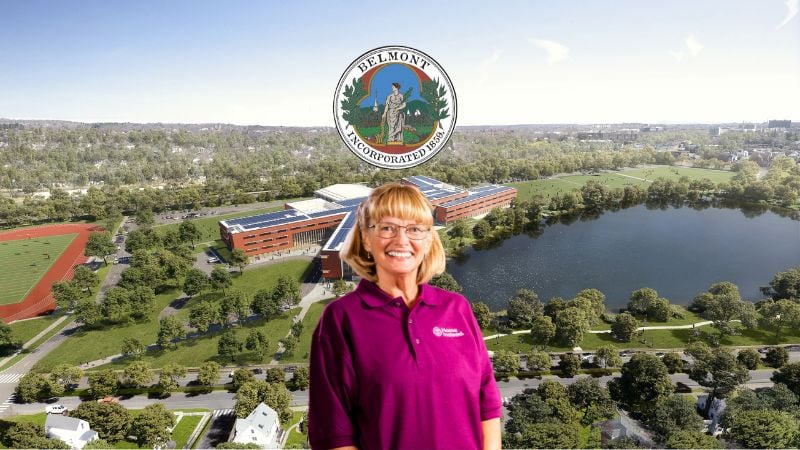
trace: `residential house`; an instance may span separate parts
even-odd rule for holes
[[[68,417],[58,414],[48,414],[45,423],[45,432],[47,438],[62,440],[74,449],[81,449],[89,442],[98,439],[98,433],[90,428],[89,423],[80,419]]]
[[[237,419],[234,427],[231,441],[244,444],[253,443],[268,449],[281,448],[286,435],[281,428],[277,413],[270,407],[261,402],[245,419]]]

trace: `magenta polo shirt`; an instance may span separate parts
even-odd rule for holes
[[[330,448],[351,445],[364,449],[482,449],[482,421],[500,417],[502,405],[485,344],[468,302],[463,296],[425,284],[421,285],[419,301],[410,311],[401,298],[393,298],[381,290],[373,282],[362,280],[356,290],[329,304],[325,309],[313,336],[310,359],[309,437],[312,448]]]

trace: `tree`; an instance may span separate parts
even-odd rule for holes
[[[492,315],[488,305],[482,302],[471,303],[472,312],[480,328],[485,329],[489,327],[492,319]]]
[[[136,436],[136,441],[139,447],[146,446],[150,448],[158,447],[163,448],[170,439],[171,435],[169,429],[173,427],[175,423],[174,415],[166,410],[162,404],[157,403],[146,406],[138,416],[133,420],[130,432]]]
[[[560,297],[552,297],[548,302],[543,309],[543,313],[548,316],[552,319],[555,319],[557,313],[567,308],[568,306],[567,301]]]
[[[71,311],[75,308],[82,297],[82,294],[78,286],[73,281],[61,281],[53,283],[52,288],[52,293],[58,307],[66,311]]]
[[[568,308],[557,313],[554,322],[556,329],[556,339],[564,345],[568,347],[573,347],[582,341],[585,333],[589,331],[590,327],[588,320],[584,311],[576,308]]]
[[[296,348],[299,341],[296,335],[291,334],[284,338],[279,341],[283,347],[283,351],[282,356],[289,356],[293,355],[294,351]]]
[[[173,316],[166,316],[161,319],[159,329],[157,341],[157,345],[163,349],[175,348],[176,344],[172,341],[185,337],[186,332],[181,322]]]
[[[234,320],[240,322],[249,315],[250,301],[244,292],[238,289],[231,289],[223,297],[220,304],[221,318],[226,324],[232,315],[236,319]]]
[[[800,305],[796,301],[784,299],[778,300],[769,300],[762,303],[758,309],[762,317],[759,324],[764,328],[775,330],[775,334],[774,339],[776,343],[780,342],[780,336],[785,325],[795,329],[800,323]]]
[[[443,272],[435,276],[430,280],[429,284],[440,288],[446,290],[453,292],[461,292],[462,288],[452,275],[447,272]]]
[[[665,444],[667,449],[721,449],[725,447],[719,440],[700,431],[679,430],[670,435]]]
[[[245,368],[240,368],[233,371],[232,376],[232,380],[233,390],[237,391],[246,383],[252,382],[256,381],[255,375],[249,370]]]
[[[248,263],[249,259],[244,251],[240,249],[233,249],[230,256],[229,262],[231,265],[239,268],[239,272],[243,274],[243,269]]]
[[[200,365],[198,372],[197,380],[200,385],[208,386],[212,386],[218,383],[220,374],[220,365],[213,361],[207,361]]]
[[[576,299],[579,298],[585,299],[590,301],[593,307],[593,315],[597,317],[601,317],[605,312],[605,295],[600,291],[596,289],[585,289],[580,291],[576,297]]]
[[[649,320],[660,322],[665,322],[669,319],[671,311],[669,301],[664,298],[657,298],[650,301],[647,306],[647,312],[646,314]]]
[[[209,327],[220,322],[221,318],[219,304],[203,301],[189,310],[189,325],[202,333],[208,331]]]
[[[608,390],[599,383],[596,379],[590,378],[582,378],[567,387],[567,390],[570,401],[578,410],[584,412],[580,422],[585,426],[595,422],[613,417],[615,413],[614,403],[610,397]]]
[[[116,392],[118,385],[118,377],[116,372],[112,370],[101,370],[103,371],[89,372],[88,379],[89,388],[88,393],[94,399],[110,395]]]
[[[607,384],[612,397],[617,401],[625,405],[632,411],[642,412],[647,415],[658,401],[668,397],[673,393],[674,389],[666,367],[657,356],[644,353],[637,353],[621,367],[621,376],[613,379]]]
[[[134,319],[141,320],[149,317],[155,308],[155,295],[151,287],[147,286],[135,286],[129,293],[128,298],[130,305],[131,315]]]
[[[45,438],[45,430],[43,425],[28,422],[12,423],[5,432],[4,443],[10,448],[18,448],[23,449],[27,448],[48,449],[69,449],[72,447],[58,439],[49,439]]]
[[[103,315],[99,305],[93,300],[87,299],[87,300],[80,301],[76,307],[75,314],[77,322],[83,323],[86,327],[90,328],[98,326],[103,320]]]
[[[777,273],[769,283],[774,292],[773,297],[775,299],[800,299],[800,266],[785,271]]]
[[[123,379],[125,385],[135,388],[140,388],[145,387],[151,384],[153,380],[153,374],[148,363],[141,361],[135,361],[126,366],[123,372]]]
[[[513,352],[505,350],[498,350],[494,352],[493,363],[494,372],[500,377],[506,377],[515,376],[519,372],[521,363],[518,355]]]
[[[0,354],[6,355],[11,353],[18,349],[23,344],[15,336],[11,327],[0,320]]]
[[[305,366],[301,366],[296,369],[295,370],[292,377],[288,383],[288,387],[292,390],[304,390],[308,389],[309,385],[309,368]]]
[[[78,384],[83,375],[83,371],[78,367],[73,366],[69,364],[59,364],[52,369],[50,375],[52,381],[63,386],[64,390],[70,389],[74,385]]]
[[[197,227],[193,221],[187,220],[183,220],[179,226],[178,231],[179,238],[181,242],[189,242],[193,249],[195,241],[200,239],[202,235],[200,231]]]
[[[263,361],[268,349],[269,343],[267,337],[259,330],[255,329],[251,329],[245,341],[245,348],[255,354],[259,361]]]
[[[702,418],[697,414],[696,409],[695,402],[691,399],[681,395],[673,394],[672,396],[660,399],[653,409],[651,415],[647,418],[647,423],[650,428],[659,435],[660,441],[664,441],[671,436],[674,432],[682,430],[691,431],[701,431],[703,424]]]
[[[739,351],[737,355],[737,362],[749,370],[756,370],[758,366],[761,361],[761,357],[759,353],[754,349],[750,348],[746,348]]]
[[[284,383],[285,379],[284,372],[279,368],[269,368],[266,373],[265,378],[268,383]]]
[[[627,309],[634,315],[642,316],[646,316],[650,302],[655,300],[658,298],[658,294],[656,290],[649,288],[642,288],[632,292],[630,298]]]
[[[333,282],[332,286],[333,292],[336,297],[339,297],[352,290],[352,286],[348,283],[342,279],[338,279]]]
[[[111,448],[113,446],[109,442],[103,439],[99,438],[92,441],[86,443],[83,448],[85,450],[102,450]]]
[[[287,389],[283,383],[268,383],[261,380],[257,380],[253,382],[246,383],[236,392],[236,403],[234,408],[237,417],[241,418],[245,417],[254,410],[257,405],[262,402],[277,412],[282,423],[284,423],[291,418],[291,412],[288,407],[291,401],[291,394]]]
[[[301,301],[300,283],[295,279],[288,275],[280,275],[272,291],[273,295],[280,305],[296,305]]]
[[[530,335],[533,343],[543,349],[547,349],[548,344],[556,336],[556,327],[549,316],[543,315],[540,314],[534,317],[531,323],[532,326]]]
[[[294,336],[298,338],[300,337],[304,328],[303,322],[299,320],[295,320],[290,329],[290,333]]]
[[[615,339],[622,342],[630,342],[638,331],[639,323],[637,319],[628,313],[621,313],[616,316],[614,322],[611,327],[611,333],[614,338]]]
[[[253,312],[267,318],[274,316],[280,313],[282,304],[280,300],[274,295],[272,291],[264,289],[261,289],[255,293],[251,305]]]
[[[717,348],[709,350],[702,344],[690,346],[685,351],[695,360],[689,373],[690,378],[703,386],[711,389],[703,415],[707,417],[714,399],[719,398],[723,399],[730,395],[739,385],[748,381],[750,377],[746,368],[739,364],[733,354],[725,349]]]
[[[602,367],[602,368],[617,367],[621,366],[622,361],[619,355],[618,350],[615,346],[609,344],[598,347],[595,353],[594,359],[594,363]]]
[[[31,372],[21,377],[15,390],[16,394],[21,402],[28,403],[49,398],[63,394],[63,386],[55,382],[39,373]]]
[[[467,219],[459,219],[452,223],[450,228],[447,232],[447,234],[450,238],[462,240],[468,238],[473,237]]]
[[[141,228],[146,230],[153,226],[155,222],[154,215],[152,210],[148,208],[142,208],[137,211],[135,218],[136,223]]]
[[[211,285],[213,289],[218,290],[222,290],[224,295],[226,288],[232,286],[232,280],[230,274],[227,269],[221,266],[215,266],[210,275]]]
[[[531,423],[524,427],[523,430],[518,437],[514,437],[513,442],[504,442],[503,447],[520,448],[578,448],[579,442],[579,431],[578,427],[572,424],[556,423]]]
[[[492,228],[485,220],[480,220],[473,226],[472,230],[472,234],[474,238],[479,240],[489,236],[492,232]]]
[[[184,282],[183,290],[190,298],[198,294],[208,287],[210,283],[209,277],[201,270],[192,268],[187,271]]]
[[[778,368],[784,365],[788,362],[788,352],[785,347],[770,347],[767,351],[765,356],[765,360],[766,364],[774,368]]]
[[[798,431],[798,422],[792,415],[786,412],[766,409],[742,411],[733,416],[729,432],[732,438],[746,448],[787,448],[794,440]]]
[[[782,366],[772,374],[771,380],[775,383],[782,383],[788,387],[794,394],[800,396],[800,362],[792,362]]]
[[[127,321],[130,317],[132,313],[130,298],[130,291],[122,287],[114,286],[107,290],[101,304],[101,309],[106,319],[112,322],[119,323]]]
[[[138,339],[131,337],[125,337],[123,340],[123,344],[121,348],[121,352],[123,356],[137,359],[142,357],[146,351],[146,347]]]
[[[176,363],[169,363],[162,367],[159,374],[158,386],[161,391],[165,393],[173,391],[179,387],[179,379],[186,376],[187,372],[186,368]]]
[[[133,420],[130,412],[120,404],[107,402],[103,403],[97,402],[82,402],[76,409],[70,412],[70,416],[87,421],[93,430],[97,431],[100,438],[112,443],[124,440],[128,435]]]
[[[107,264],[107,255],[114,253],[116,250],[116,245],[112,242],[110,233],[105,231],[101,232],[91,232],[88,237],[87,243],[84,252],[85,256],[93,256],[102,258],[106,266]]]
[[[542,304],[537,295],[534,291],[526,289],[519,289],[514,297],[508,301],[507,314],[510,321],[512,322],[512,326],[518,328],[526,328],[532,326],[532,322],[535,317],[542,314],[544,309]]]
[[[559,355],[558,367],[563,377],[570,378],[574,377],[580,369],[580,360],[576,354],[569,353]]]
[[[234,330],[230,329],[226,329],[220,336],[218,343],[218,354],[224,358],[233,362],[237,354],[241,352],[242,348],[242,344],[236,337]]]
[[[662,357],[662,361],[667,368],[670,374],[672,374],[683,371],[683,366],[684,364],[679,353],[671,352],[666,354]]]
[[[533,351],[527,355],[527,366],[528,370],[535,371],[549,371],[551,367],[551,358],[549,354],[545,352],[541,351]]]
[[[85,265],[77,265],[73,271],[73,283],[82,291],[87,291],[89,295],[92,295],[92,289],[99,284],[99,277],[95,272]]]

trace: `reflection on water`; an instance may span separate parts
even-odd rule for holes
[[[471,301],[484,301],[494,310],[505,308],[507,300],[520,288],[534,289],[544,301],[557,295],[568,299],[584,288],[597,288],[605,294],[607,308],[614,310],[626,304],[631,291],[648,286],[672,302],[685,305],[715,282],[730,281],[738,285],[744,298],[754,300],[762,298],[759,287],[767,285],[776,272],[800,265],[800,222],[766,210],[706,208],[650,208],[638,206],[615,212],[605,212],[594,220],[573,220],[545,227],[537,238],[526,235],[513,236],[480,250],[469,249],[462,259],[448,261],[448,270],[464,288],[464,293]]]

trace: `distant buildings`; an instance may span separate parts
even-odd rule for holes
[[[252,261],[267,259],[293,249],[307,247],[317,244],[321,245],[322,272],[323,278],[334,279],[348,276],[349,272],[340,259],[338,254],[350,229],[355,222],[355,209],[372,190],[366,186],[337,184],[316,191],[317,198],[304,201],[285,204],[285,209],[281,211],[219,222],[221,238],[231,250],[242,249]],[[406,177],[401,182],[417,186],[434,207],[432,214],[436,223],[447,224],[459,219],[486,214],[494,208],[508,206],[518,193],[514,188],[495,185],[488,185],[466,190],[423,176]]]

